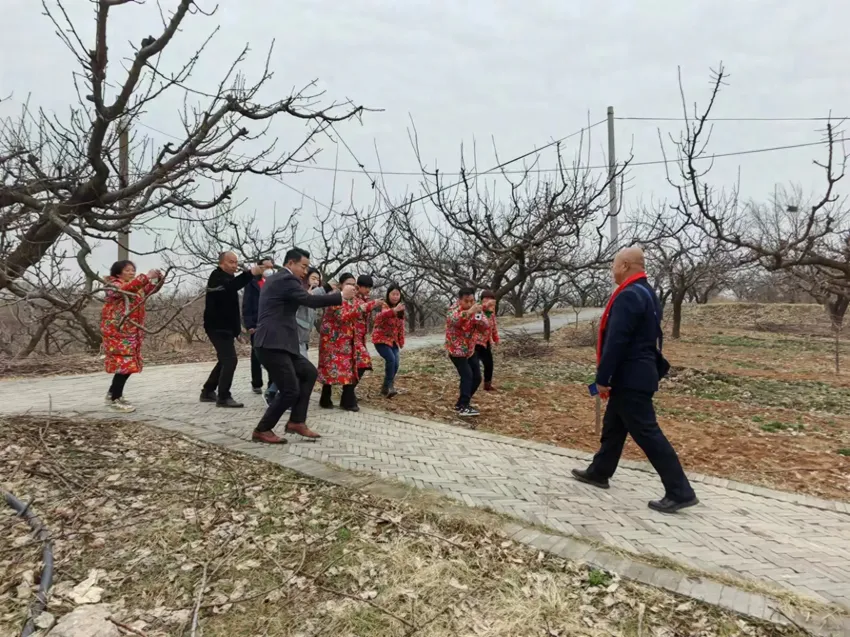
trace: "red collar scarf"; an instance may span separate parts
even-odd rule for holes
[[[627,287],[639,280],[644,280],[648,277],[645,272],[640,272],[629,277],[615,289],[608,302],[605,308],[600,321],[597,343],[597,365],[601,362],[604,334],[607,324],[610,312],[614,302],[619,294]]]

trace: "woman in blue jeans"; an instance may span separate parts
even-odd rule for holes
[[[391,284],[387,291],[383,310],[376,315],[372,335],[372,341],[378,353],[385,360],[385,374],[381,394],[388,398],[394,397],[398,393],[394,386],[394,379],[398,372],[400,364],[400,350],[404,347],[405,329],[404,305],[400,288],[397,284]]]

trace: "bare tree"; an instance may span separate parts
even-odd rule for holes
[[[160,13],[163,23],[158,35],[141,38],[128,60],[109,59],[110,17],[117,11],[150,11],[144,4],[127,0],[94,0],[95,28],[93,42],[85,43],[61,0],[43,2],[46,15],[54,24],[57,34],[80,67],[74,76],[80,103],[65,118],[24,107],[19,118],[0,120],[0,293],[18,300],[42,303],[65,316],[83,317],[87,298],[101,289],[93,284],[104,281],[88,263],[94,242],[115,240],[115,234],[165,217],[185,222],[212,222],[231,199],[243,175],[274,176],[292,170],[315,157],[314,140],[330,124],[359,116],[364,109],[349,103],[319,106],[320,95],[313,84],[269,104],[258,101],[260,91],[271,77],[271,47],[257,78],[252,80],[240,70],[248,55],[247,45],[224,72],[218,84],[203,91],[189,86],[194,69],[215,32],[195,52],[169,70],[165,54],[181,36],[185,21],[212,16],[216,10],[204,11],[197,0],[179,0],[171,14]],[[135,132],[129,140],[129,170],[119,170],[119,139],[125,127],[139,131],[134,124],[166,92],[181,92],[185,106],[175,117],[183,132],[174,142],[158,143]],[[71,299],[42,284],[45,275],[38,272],[50,254],[59,255],[64,241],[74,246],[75,263],[86,279]],[[295,145],[281,151],[276,140],[264,141],[270,121],[279,116],[306,125],[307,131]]]
[[[660,214],[643,210],[643,219],[638,217],[638,235],[644,225],[650,229],[642,243],[646,253],[647,267],[663,309],[670,302],[672,306],[672,338],[681,337],[682,310],[684,302],[689,299],[706,302],[711,294],[724,288],[729,280],[728,275],[736,264],[735,249],[725,242],[702,233],[679,214],[664,212]]]
[[[848,304],[846,300],[850,294],[850,230],[846,207],[839,198],[836,186],[844,176],[848,157],[842,135],[831,122],[826,125],[824,140],[826,159],[813,162],[822,169],[826,185],[819,195],[805,199],[799,190],[772,205],[740,202],[738,185],[725,189],[712,185],[707,178],[711,165],[701,170],[697,166],[700,160],[710,158],[707,148],[711,136],[710,114],[728,75],[722,64],[712,74],[712,86],[707,106],[701,111],[688,109],[680,80],[685,127],[678,140],[672,140],[676,152],[678,174],[668,173],[668,180],[678,194],[676,209],[707,236],[730,245],[741,252],[743,263],[755,263],[772,272],[783,271],[796,272],[795,276],[817,277],[820,282],[819,288],[833,324],[840,327]]]
[[[427,194],[423,206],[417,208],[410,199],[392,210],[392,223],[402,239],[393,246],[392,258],[415,271],[435,287],[451,294],[459,286],[491,289],[498,300],[511,299],[516,315],[522,315],[532,279],[560,272],[576,272],[610,260],[610,244],[604,230],[610,207],[608,199],[608,178],[598,176],[579,164],[583,145],[579,145],[574,165],[566,165],[559,144],[555,150],[556,166],[552,175],[544,177],[534,163],[517,176],[502,169],[505,195],[501,197],[495,187],[480,186],[480,175],[467,168],[465,157],[461,161],[460,181],[450,184],[439,171],[426,169],[414,135],[414,148],[419,159]],[[621,180],[628,161],[616,169],[613,179]]]

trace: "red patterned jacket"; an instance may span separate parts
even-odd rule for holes
[[[489,324],[487,328],[479,330],[477,344],[487,347],[489,343],[497,344],[500,342],[495,311],[485,310],[484,314]]]
[[[403,317],[399,317],[397,312],[392,308],[387,308],[378,313],[375,317],[372,335],[372,343],[376,345],[379,344],[384,344],[389,346],[398,345],[399,348],[403,348],[405,343],[405,322]]]
[[[473,355],[475,346],[479,341],[481,333],[489,330],[489,322],[483,312],[469,317],[456,303],[450,307],[447,317],[446,326],[446,338],[445,347],[450,357],[461,358],[467,358]]]

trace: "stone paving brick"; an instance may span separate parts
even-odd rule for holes
[[[242,360],[237,370],[233,393],[247,404],[243,410],[223,410],[196,400],[211,363],[151,367],[128,381],[126,394],[139,410],[126,418],[151,421],[164,428],[255,455],[319,478],[316,462],[398,479],[409,485],[432,490],[472,506],[486,507],[572,535],[586,535],[625,550],[652,553],[712,572],[759,579],[776,586],[850,608],[850,516],[847,504],[770,490],[714,477],[691,475],[702,504],[673,517],[649,511],[646,502],[663,494],[660,482],[648,464],[624,460],[606,493],[571,480],[570,469],[585,465],[590,454],[369,409],[354,414],[311,407],[310,425],[324,436],[315,443],[291,435],[287,446],[263,447],[249,441],[250,432],[264,409],[263,399],[250,393],[248,361]],[[0,386],[0,413],[47,412],[76,413],[89,417],[121,417],[100,405],[109,378],[103,373],[83,376],[1,381]],[[674,584],[677,590],[691,589],[718,602],[723,589],[711,582],[685,580]],[[551,552],[578,561],[592,550],[559,538],[551,543]],[[759,603],[738,599],[730,592],[734,606]],[[327,467],[327,475],[337,479],[345,474]],[[536,530],[538,543],[550,543]],[[365,480],[361,476],[352,478],[352,485]],[[486,405],[480,421],[486,423]],[[645,575],[639,568],[631,575]]]

